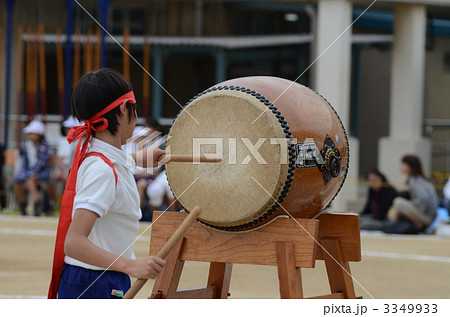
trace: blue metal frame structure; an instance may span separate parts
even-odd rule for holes
[[[6,69],[5,80],[5,115],[4,138],[4,147],[8,149],[9,123],[10,101],[10,90],[11,68],[11,61],[12,31],[13,33],[12,25],[14,8],[15,0],[6,0],[7,8],[7,17],[6,40],[6,56],[5,65]]]
[[[73,43],[72,38],[74,31],[74,20],[75,0],[66,0],[67,10],[66,38],[65,49],[65,56],[64,79],[65,84],[64,93],[64,117],[70,114],[71,110],[70,109],[71,98],[72,88],[73,66]]]
[[[101,41],[100,62],[100,67],[105,67],[106,65],[106,49],[105,40],[106,34],[105,29],[107,29],[108,21],[108,13],[111,2],[111,0],[98,0],[98,2],[100,9],[100,24],[102,25],[101,36]]]

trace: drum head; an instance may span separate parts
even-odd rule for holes
[[[197,204],[203,209],[199,220],[208,225],[223,230],[238,230],[267,218],[267,213],[276,208],[279,197],[285,187],[289,173],[289,151],[287,145],[290,137],[286,133],[286,128],[265,103],[265,99],[245,91],[214,88],[190,101],[180,113],[172,125],[167,143],[167,149],[173,154],[205,154],[210,153],[222,155],[223,159],[221,163],[167,163],[166,168],[169,184],[175,196],[183,207],[190,212]]]

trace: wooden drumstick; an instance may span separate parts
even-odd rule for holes
[[[197,162],[206,163],[215,163],[220,162],[223,160],[220,156],[212,154],[208,154],[208,156],[204,155],[206,154],[202,154],[199,156],[190,155],[182,154],[169,154],[165,155],[159,156],[157,160],[159,161],[174,162],[190,162],[199,163]]]
[[[178,228],[172,235],[162,249],[158,252],[157,257],[164,259],[168,256],[170,252],[173,248],[185,234],[192,224],[198,217],[202,209],[198,206],[196,206],[183,221]],[[132,299],[139,291],[143,287],[147,281],[147,279],[137,279],[135,282],[123,297],[125,299]]]

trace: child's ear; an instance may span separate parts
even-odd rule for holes
[[[127,114],[127,107],[126,109],[127,100],[125,100],[120,106],[120,114],[123,115]]]

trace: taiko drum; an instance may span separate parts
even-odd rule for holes
[[[347,136],[343,125],[336,111],[322,96],[310,89],[295,82],[275,77],[245,77],[226,81],[207,89],[190,100],[176,118],[170,130],[167,148],[171,153],[200,154],[218,154],[224,159],[219,163],[167,163],[166,170],[169,183],[176,198],[186,211],[191,211],[197,204],[203,209],[199,221],[213,228],[226,231],[242,231],[254,229],[266,224],[282,214],[298,218],[314,218],[332,201],[342,187],[348,171],[349,161],[349,152]]]

